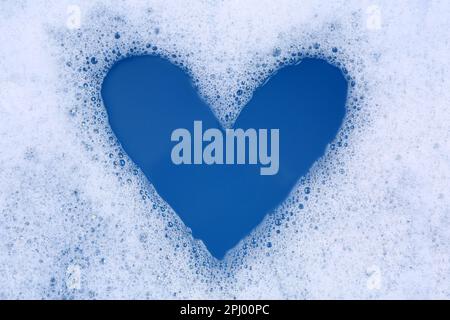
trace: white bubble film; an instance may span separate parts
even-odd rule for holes
[[[270,298],[293,299],[348,298],[450,298],[450,16],[449,1],[293,1],[234,0],[230,1],[32,1],[1,1],[0,12],[0,298],[96,299],[133,298]],[[161,198],[123,151],[109,128],[99,89],[109,66],[125,56],[153,53],[164,55],[190,72],[199,90],[225,127],[232,124],[256,87],[278,66],[295,62],[305,56],[322,57],[340,67],[352,83],[343,127],[324,157],[318,161],[284,203],[221,261],[216,261]]]

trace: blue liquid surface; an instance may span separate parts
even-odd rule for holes
[[[141,56],[127,58],[115,64],[104,79],[101,92],[111,127],[125,151],[155,187],[160,196],[170,205],[192,231],[194,237],[202,240],[212,255],[219,259],[257,226],[268,212],[276,208],[287,196],[301,176],[305,175],[315,161],[323,155],[326,147],[335,137],[343,121],[347,94],[347,82],[340,70],[320,59],[304,59],[300,64],[284,67],[275,74],[262,86],[255,91],[251,100],[243,110],[235,123],[233,128],[279,129],[280,134],[279,173],[271,176],[260,175],[260,165],[174,165],[171,160],[171,150],[176,143],[170,139],[173,129],[186,128],[193,134],[193,123],[197,120],[203,121],[203,129],[216,128],[223,130],[212,112],[195,90],[188,75],[178,67],[158,56]]]

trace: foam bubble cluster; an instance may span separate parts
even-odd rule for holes
[[[450,69],[449,2],[412,0],[404,3],[388,1],[236,1],[130,1],[118,3],[87,1],[65,1],[1,2],[0,11],[0,223],[0,298],[156,298],[450,298],[450,196],[448,189],[450,174]],[[297,185],[285,202],[220,262],[212,258],[201,241],[192,238],[191,233],[123,151],[110,128],[100,94],[101,82],[111,66],[122,58],[146,54],[162,55],[190,74],[197,89],[224,126],[231,126],[257,87],[278,69],[307,57],[320,57],[339,67],[350,83],[346,117],[340,132],[323,157]]]

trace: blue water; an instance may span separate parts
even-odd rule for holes
[[[347,82],[339,69],[320,59],[304,59],[300,64],[284,67],[271,77],[269,81],[255,91],[253,97],[234,124],[234,128],[278,128],[280,132],[280,163],[278,175],[261,176],[259,165],[174,165],[171,160],[171,150],[175,143],[170,140],[173,129],[186,128],[192,132],[194,120],[202,120],[204,131],[208,128],[222,128],[210,109],[200,97],[192,85],[189,76],[180,68],[157,56],[141,56],[127,58],[115,64],[104,79],[101,91],[111,127],[127,154],[141,169],[154,186],[159,194],[175,211],[192,231],[194,237],[202,240],[212,255],[219,259],[260,223],[266,214],[275,208],[285,199],[300,177],[306,174],[314,162],[323,155],[326,147],[335,137],[343,121],[347,91]]]

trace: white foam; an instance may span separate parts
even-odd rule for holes
[[[449,52],[448,17],[450,6],[447,1],[335,1],[331,4],[320,1],[179,1],[129,1],[116,4],[88,1],[62,1],[2,2],[0,8],[0,220],[0,298],[397,298],[450,298],[450,196],[448,189],[450,174]],[[98,98],[101,81],[109,66],[120,58],[113,50],[123,56],[155,51],[186,67],[223,125],[231,124],[253,91],[283,58],[289,63],[292,53],[323,57],[345,69],[355,84],[350,93],[346,122],[334,144],[280,208],[270,216],[221,263],[211,259],[201,242],[193,239],[180,220],[160,198],[120,148],[109,129],[104,108]],[[241,88],[240,104],[236,104],[236,93]],[[86,63],[95,56],[97,64]]]

